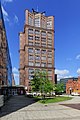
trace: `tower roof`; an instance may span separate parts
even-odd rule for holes
[[[2,22],[3,28],[5,28],[3,16],[1,4],[1,1],[0,3],[0,19]]]

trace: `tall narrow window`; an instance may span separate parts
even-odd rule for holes
[[[40,27],[40,18],[38,17],[36,18],[35,19],[35,27]]]
[[[30,26],[33,26],[33,18],[30,16],[29,15],[28,21]]]
[[[47,21],[47,29],[52,29],[52,21],[53,20],[49,19]]]

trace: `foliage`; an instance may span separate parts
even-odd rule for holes
[[[60,93],[64,92],[64,85],[61,83],[59,83],[55,85],[55,91],[56,93]]]
[[[40,73],[36,72],[35,72],[32,80],[31,81],[32,91],[37,92],[39,91],[40,79],[38,74]]]
[[[49,92],[53,91],[53,83],[49,80],[47,76],[47,72],[43,71],[38,71],[34,73],[34,76],[32,80],[31,81],[32,91],[39,92],[43,93],[41,94],[47,93],[51,93]]]
[[[72,98],[73,97],[68,97],[60,96],[56,96],[58,97],[50,98],[46,98],[43,100],[39,100],[38,102],[45,104],[58,102],[62,101],[71,100]]]

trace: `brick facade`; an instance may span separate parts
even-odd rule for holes
[[[47,17],[41,13],[37,13],[33,11],[32,13],[28,10],[26,10],[25,13],[25,19],[24,32],[20,32],[19,36],[20,40],[20,51],[19,49],[20,55],[20,67],[19,71],[20,75],[20,85],[24,85],[29,91],[30,87],[30,80],[32,79],[32,75],[31,73],[32,71],[45,69],[48,73],[48,76],[50,80],[54,83],[55,79],[54,81],[54,17],[52,16]]]
[[[79,76],[77,81],[76,81],[72,79],[73,80],[68,80],[68,82],[66,84],[66,92],[67,94],[71,94],[73,92],[80,94],[80,78]]]

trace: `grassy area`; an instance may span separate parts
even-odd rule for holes
[[[45,104],[58,102],[64,101],[72,99],[72,97],[68,97],[59,96],[52,98],[46,98],[43,100],[39,100],[38,102]]]

